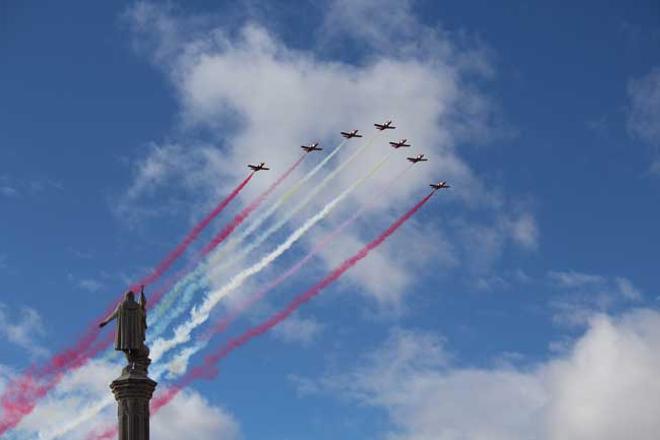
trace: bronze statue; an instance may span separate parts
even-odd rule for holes
[[[144,344],[147,325],[146,314],[146,299],[144,293],[144,286],[142,286],[140,296],[140,303],[136,302],[134,293],[131,289],[126,293],[123,301],[119,304],[111,315],[99,324],[99,327],[103,327],[113,320],[117,319],[117,331],[115,341],[115,350],[124,352],[128,362],[126,369],[134,370],[139,369],[145,373],[150,362],[148,358],[149,351],[148,347]]]

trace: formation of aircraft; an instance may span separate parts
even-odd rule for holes
[[[323,149],[319,147],[318,148],[319,142],[311,143],[309,146],[303,145],[301,147],[305,152],[309,153],[315,151],[320,151]]]
[[[420,162],[424,162],[429,160],[423,156],[425,156],[424,154],[420,154],[414,157],[407,157],[407,160],[414,164]]]
[[[301,148],[307,153],[323,150],[322,149],[317,141],[308,145],[302,145]],[[364,137],[358,133],[358,129],[354,129],[346,132],[344,131],[340,132],[343,137],[347,139]],[[377,123],[373,125],[379,130],[382,131],[389,129],[395,129],[396,127],[392,125],[392,121],[388,120],[381,124]],[[395,149],[412,146],[406,142],[408,142],[408,140],[404,138],[397,142],[393,141],[388,143]],[[415,156],[405,158],[413,164],[428,161],[424,154],[419,154]],[[256,165],[252,164],[247,165],[249,168],[256,172],[271,169],[266,167],[264,161]],[[440,182],[430,184],[434,191],[444,189],[450,188],[446,181],[440,181]]]
[[[363,136],[358,134],[358,129],[355,129],[349,132],[343,132],[345,131],[340,132],[342,136],[346,138],[347,139],[355,138],[356,137],[360,138]]]
[[[254,171],[257,172],[263,170],[270,170],[270,168],[268,168],[265,166],[265,162],[261,162],[261,163],[257,165],[249,164],[248,167]]]
[[[428,185],[431,187],[435,190],[445,189],[450,188],[446,181],[442,181],[437,183]]]
[[[407,139],[404,138],[397,142],[391,141],[393,142],[389,142],[389,143],[392,147],[396,149],[404,147],[410,147],[411,145],[407,143]]]
[[[396,127],[391,125],[393,121],[389,120],[381,124],[375,123],[374,126],[378,128],[377,129],[382,131],[388,129],[395,129]]]

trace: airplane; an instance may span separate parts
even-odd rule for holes
[[[363,136],[358,134],[358,129],[355,129],[349,132],[341,132],[341,135],[347,139],[353,138],[356,137],[361,137]]]
[[[406,143],[407,141],[408,140],[404,138],[398,142],[389,142],[389,143],[393,148],[397,149],[403,147],[410,147],[411,145]]]
[[[428,161],[429,160],[424,157],[424,154],[420,154],[415,157],[407,157],[407,160],[414,164],[420,162]]]
[[[382,131],[386,129],[395,129],[396,127],[391,125],[393,121],[389,120],[381,124],[374,124],[375,127],[377,127],[377,129]]]
[[[302,145],[301,148],[306,151],[305,152],[309,153],[315,151],[320,151],[323,149],[317,146],[320,144],[317,142],[314,143],[312,143],[308,146]]]
[[[429,186],[433,188],[435,190],[445,189],[450,188],[450,187],[445,180],[435,184],[430,184]]]
[[[255,165],[249,164],[248,167],[254,171],[257,172],[263,170],[270,170],[270,168],[265,167],[265,163],[263,162],[259,163],[261,164]]]

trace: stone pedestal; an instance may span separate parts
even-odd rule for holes
[[[145,374],[146,372],[139,369],[135,369],[125,368],[123,374],[112,382],[110,387],[118,403],[118,440],[149,440],[149,403],[157,384]]]

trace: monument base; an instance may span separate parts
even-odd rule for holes
[[[118,440],[149,440],[149,402],[158,383],[148,377],[140,371],[132,371],[125,369],[122,375],[116,379],[111,383],[110,387],[118,403]]]

